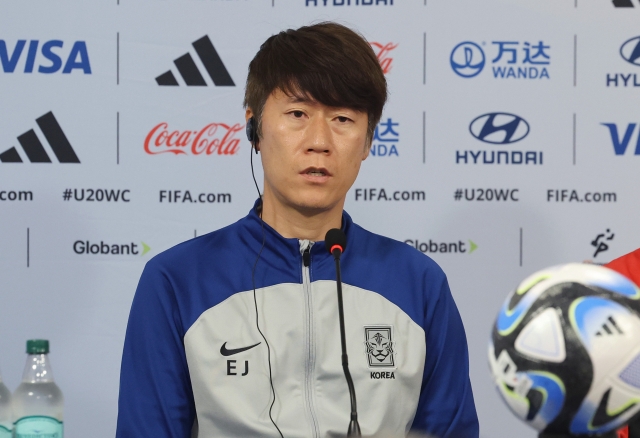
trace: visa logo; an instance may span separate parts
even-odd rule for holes
[[[637,123],[629,123],[626,128],[623,135],[618,130],[618,125],[611,123],[603,123],[601,124],[609,129],[612,142],[614,149],[615,155],[624,155],[631,141],[632,136],[636,129]],[[640,132],[639,134],[636,143],[634,155],[640,155]]]
[[[0,40],[0,63],[4,73],[14,73],[21,59],[24,59],[24,73],[31,73],[35,72],[47,74],[56,73],[62,69],[62,74],[68,74],[77,69],[82,71],[86,74],[91,74],[91,68],[87,48],[85,41],[75,41],[69,51],[63,50],[70,45],[65,46],[63,41],[59,40],[42,41],[42,45],[39,40],[18,40],[15,45],[10,49],[5,40]]]

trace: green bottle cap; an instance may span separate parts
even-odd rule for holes
[[[27,354],[49,354],[49,340],[36,339],[34,340],[27,340]]]

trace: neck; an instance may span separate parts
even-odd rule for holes
[[[313,241],[323,241],[327,231],[333,228],[341,228],[344,200],[333,208],[320,210],[309,208],[301,208],[294,206],[285,205],[278,202],[266,193],[263,196],[262,219],[282,236],[288,238],[307,239]]]
[[[26,363],[23,374],[23,382],[36,383],[52,382],[53,378],[47,354],[28,354]]]

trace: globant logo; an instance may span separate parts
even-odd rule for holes
[[[233,125],[222,123],[211,123],[199,130],[169,130],[167,122],[163,122],[153,127],[144,140],[144,149],[147,154],[154,155],[168,153],[176,155],[234,155],[238,153],[240,140],[234,136],[245,128],[237,123]]]
[[[549,71],[551,46],[541,41],[537,43],[513,41],[492,41],[491,53],[493,54],[491,61],[493,78],[498,79],[550,79]],[[481,45],[471,41],[466,41],[456,45],[450,54],[450,66],[458,76],[465,78],[477,77],[484,69],[487,62],[485,51],[482,47],[487,43]]]
[[[637,126],[637,123],[629,123],[626,127],[623,134],[621,136],[621,130],[618,129],[618,125],[614,123],[602,123],[602,125],[608,128],[615,155],[619,156],[624,155],[631,141]],[[635,149],[633,155],[640,155],[640,129],[638,132]]]
[[[482,142],[497,145],[509,145],[520,141],[527,137],[530,131],[529,123],[521,117],[510,113],[487,113],[477,117],[470,123],[469,131],[473,137]],[[456,164],[510,164],[519,165],[524,164],[543,165],[543,151],[500,150],[456,150]]]
[[[459,239],[457,242],[435,242],[430,239],[427,241],[421,241],[418,239],[408,239],[404,241],[406,243],[423,253],[438,253],[461,254],[465,253],[470,254],[474,252],[478,247],[478,245],[468,238],[466,242]]]
[[[128,255],[143,256],[149,252],[151,248],[143,242],[138,245],[137,243],[133,242],[122,244],[112,244],[101,241],[97,243],[89,241],[78,240],[73,243],[73,251],[79,255]]]
[[[69,74],[78,69],[87,75],[92,73],[86,42],[82,41],[76,41],[71,44],[66,44],[61,40],[40,41],[36,40],[18,40],[10,51],[6,40],[0,40],[0,62],[4,73],[16,73],[20,64],[22,73],[33,73],[52,74],[60,71],[64,74]]]
[[[371,156],[380,157],[386,157],[399,156],[398,148],[399,138],[399,134],[398,130],[399,123],[393,121],[390,117],[384,122],[379,123],[375,130],[371,150]]]
[[[637,36],[624,42],[621,46],[619,52],[622,59],[636,67],[640,67],[640,36]],[[637,72],[629,72],[627,73],[607,73],[606,78],[607,87],[640,87],[640,83]]]
[[[380,64],[385,75],[391,71],[393,59],[390,55],[390,52],[397,48],[398,44],[389,43],[383,44],[376,42],[370,42],[370,44],[374,50]]]
[[[371,6],[386,5],[393,6],[393,0],[305,0],[305,6],[346,6]]]

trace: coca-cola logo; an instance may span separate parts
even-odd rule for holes
[[[144,149],[146,153],[153,155],[167,153],[178,155],[236,155],[239,149],[240,140],[234,136],[245,127],[237,123],[233,125],[221,123],[210,123],[199,131],[183,130],[171,130],[165,121],[155,126],[147,135],[144,144]]]
[[[370,44],[374,50],[381,66],[384,74],[386,74],[390,72],[392,66],[393,58],[389,56],[391,51],[398,47],[398,44],[389,43],[383,44],[376,42],[370,42]]]

